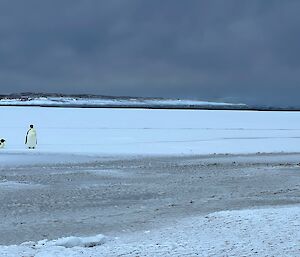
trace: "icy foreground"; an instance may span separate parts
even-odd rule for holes
[[[51,241],[44,240],[36,243],[29,242],[16,246],[0,246],[0,252],[1,256],[33,256],[37,257],[58,256],[153,256],[298,256],[300,252],[300,207],[286,207],[280,208],[233,211],[228,211],[210,214],[204,217],[195,217],[181,220],[170,227],[149,231],[130,234],[119,238],[106,238],[100,235],[95,237],[81,238],[70,237]]]
[[[299,249],[299,213],[299,189],[299,154],[272,154],[193,156],[145,157],[118,159],[91,157],[86,164],[84,159],[73,160],[71,155],[61,155],[67,163],[54,163],[49,154],[32,155],[28,154],[28,158],[36,157],[36,161],[31,164],[19,162],[17,166],[10,165],[0,168],[0,191],[1,197],[0,219],[5,221],[0,224],[0,256],[185,256],[297,256]]]

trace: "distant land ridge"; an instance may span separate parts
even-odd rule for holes
[[[299,109],[291,107],[287,108],[280,107],[260,106],[252,106],[240,103],[234,103],[218,102],[183,99],[177,99],[157,97],[141,97],[119,96],[110,96],[87,94],[71,94],[49,93],[39,93],[25,92],[23,93],[4,94],[0,95],[0,106],[26,106],[49,107],[97,108],[133,108],[156,109],[193,109],[216,110],[251,110],[268,111],[272,110],[291,111],[299,111]]]

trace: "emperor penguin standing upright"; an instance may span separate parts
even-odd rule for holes
[[[33,126],[34,125],[30,125],[30,127],[28,131],[27,131],[25,143],[29,149],[34,149],[36,147],[37,143],[37,135],[36,131]]]

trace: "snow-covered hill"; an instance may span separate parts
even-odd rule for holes
[[[0,96],[0,105],[11,106],[52,106],[75,107],[104,107],[145,108],[186,108],[209,109],[244,109],[248,106],[244,104],[238,104],[218,102],[213,102],[194,100],[169,99],[159,98],[143,98],[119,97],[91,96],[86,95],[78,96],[49,95],[40,95],[36,94],[30,95],[19,94],[21,95]]]

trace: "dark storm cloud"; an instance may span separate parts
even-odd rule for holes
[[[203,99],[227,99],[240,102],[294,105],[298,105],[298,98],[300,78],[300,54],[299,50],[300,40],[300,2],[291,0],[284,1],[278,0],[262,1],[200,0],[153,0],[149,1],[135,0],[95,0],[81,1],[77,0],[25,1],[0,0],[0,79],[1,93],[32,91],[44,92],[87,93],[103,94],[202,98]]]

